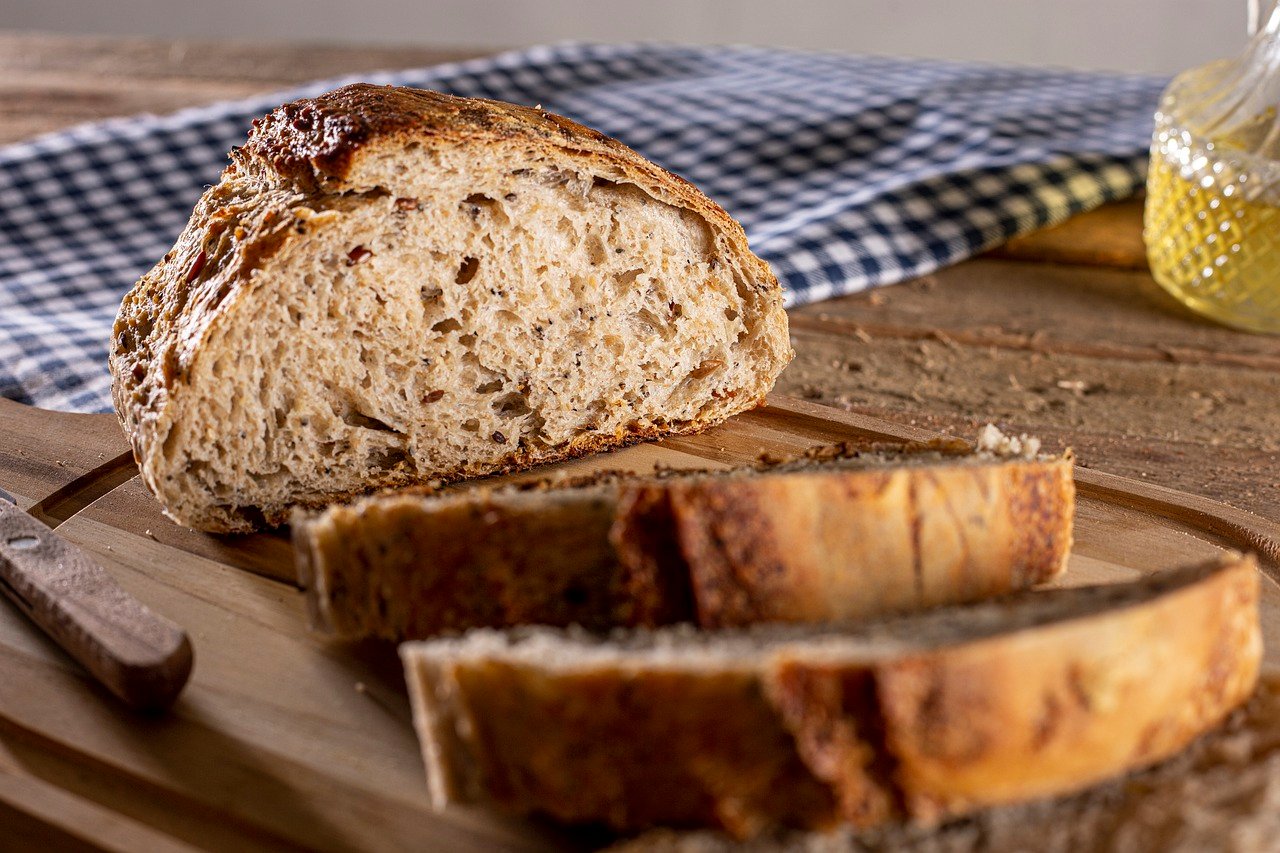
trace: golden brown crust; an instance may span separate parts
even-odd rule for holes
[[[599,645],[552,634],[526,634],[527,652],[486,631],[463,640],[402,645],[420,735],[431,756],[438,803],[476,802],[578,822],[603,821],[623,830],[702,823],[744,837],[779,826],[825,828],[837,817],[867,827],[902,821],[923,825],[992,805],[1066,793],[1165,758],[1217,724],[1250,694],[1257,679],[1261,655],[1256,562],[1230,554],[1218,561],[1117,587],[1026,594],[1002,604],[928,614],[885,624],[854,641],[830,627],[809,638],[728,647],[729,638],[668,633],[630,650],[598,654]],[[806,793],[801,803],[782,799],[798,789]]]
[[[899,818],[904,812],[901,796],[893,782],[894,764],[884,747],[884,734],[875,681],[870,672],[783,664],[770,674],[767,687],[769,697],[794,738],[796,750],[815,776],[830,786],[835,795],[841,820],[857,827],[878,826]]]
[[[522,813],[541,813],[566,823],[601,822],[621,831],[655,824],[720,826],[744,838],[776,825],[818,827],[830,825],[836,820],[830,791],[813,776],[790,747],[788,735],[750,673],[649,673],[632,680],[607,671],[570,674],[550,682],[517,667],[494,662],[452,670],[459,695],[464,698],[475,777],[467,783],[504,807]],[[562,736],[552,743],[545,739],[544,725],[551,719]],[[655,750],[670,756],[670,760],[654,761]]]
[[[1066,457],[1050,461],[1020,460],[988,465],[942,465],[865,470],[836,475],[799,472],[785,477],[683,480],[668,484],[679,547],[690,574],[699,625],[726,628],[763,621],[811,621],[851,619],[994,596],[1049,580],[1065,568],[1074,507],[1070,461]]]
[[[1253,853],[1273,847],[1272,840],[1280,836],[1280,811],[1265,807],[1280,794],[1280,676],[1265,672],[1246,704],[1231,714],[1223,725],[1202,737],[1178,755],[1155,766],[1090,788],[1076,795],[990,808],[939,827],[893,826],[871,830],[828,833],[792,833],[768,838],[746,847],[719,833],[657,830],[609,847],[609,853],[866,853],[892,850],[901,853],[1111,853],[1118,851],[1161,851],[1165,853],[1203,853],[1208,850]]]
[[[609,536],[627,605],[619,610],[618,624],[637,626],[653,626],[691,620],[696,615],[687,562],[683,558],[674,526],[669,492],[662,483],[624,483],[618,494]]]
[[[870,796],[900,803],[899,815],[925,824],[984,807],[1074,791],[1131,768],[1155,763],[1177,752],[1246,699],[1256,682],[1261,656],[1258,611],[1258,572],[1253,559],[1226,559],[1208,578],[1123,615],[1106,614],[887,661],[871,668],[871,687],[862,671],[780,655],[769,684],[801,744],[810,744],[809,764],[843,769],[826,775],[847,807],[844,818],[859,826],[873,825],[884,814],[864,811]],[[832,739],[814,746],[814,734],[831,718],[848,719],[849,707],[838,704],[852,689],[872,698],[878,730],[872,749],[892,771],[869,786],[865,766],[866,737],[849,744]]]
[[[429,90],[355,83],[314,98],[303,99],[280,106],[266,116],[253,122],[253,131],[247,143],[232,153],[238,163],[263,162],[283,178],[319,183],[346,182],[352,177],[359,157],[379,145],[465,137],[490,140],[516,140],[522,143],[536,142],[572,150],[605,153],[642,166],[650,165],[627,147],[597,131],[550,112],[487,99],[457,97]]]
[[[490,609],[469,610],[439,595],[435,577],[447,574],[459,595],[470,584],[494,585],[502,571],[481,565],[481,551],[454,554],[456,543],[490,543],[505,535],[520,537],[511,547],[520,552],[528,538],[537,537],[536,512],[520,530],[459,522],[440,526],[436,518],[462,500],[499,508],[514,503],[529,486],[465,496],[390,494],[300,520],[293,527],[300,574],[317,578],[307,589],[319,629],[350,637],[372,634],[392,639],[421,639],[448,629],[522,624],[648,626],[691,620],[704,627],[740,626],[759,622],[855,619],[993,596],[1052,579],[1064,568],[1073,514],[1070,459],[977,460],[945,455],[913,464],[914,452],[934,453],[937,449],[879,446],[876,466],[840,469],[839,461],[868,448],[842,447],[729,472],[671,472],[653,477],[607,477],[558,483],[558,492],[604,485],[612,517],[607,544],[615,559],[598,567],[614,593],[582,597],[576,609],[562,602],[567,579],[581,574],[580,554],[598,550],[567,549],[531,565],[517,558],[505,571],[524,578],[530,598],[520,620],[496,619]],[[583,500],[584,523],[596,504]],[[364,591],[338,598],[335,589]],[[436,617],[447,608],[452,618],[446,623]],[[407,540],[416,544],[403,550],[393,545]],[[1015,491],[1036,483],[1030,495]],[[418,602],[407,612],[400,604]]]
[[[1069,516],[1074,513],[1075,495],[1074,478],[1069,474],[1075,455],[1069,450],[1064,454],[1062,468],[1048,470],[1035,466],[1012,466],[1006,472],[1007,478],[1004,487],[1010,498],[1010,529],[1015,535],[1012,557],[1014,563],[1022,568],[1024,575],[1016,582],[1020,586],[1031,586],[1051,580],[1053,576],[1064,569],[1072,546],[1072,527],[1068,519],[1066,524],[1060,514],[1064,512]]]

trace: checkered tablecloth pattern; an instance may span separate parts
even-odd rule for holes
[[[741,48],[564,44],[427,69],[365,75],[359,78],[543,106],[611,134],[696,184],[744,224],[754,250],[773,266],[794,305],[912,278],[975,254],[1012,237],[1136,191],[1143,181],[1152,117],[1163,81],[1152,78]],[[149,115],[89,124],[0,149],[0,396],[59,410],[109,411],[106,351],[109,330],[121,296],[171,245],[205,186],[216,181],[230,147],[243,141],[251,120],[290,98],[314,95],[357,77],[158,117]]]

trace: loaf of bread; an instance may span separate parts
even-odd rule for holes
[[[510,470],[670,434],[695,432],[760,403],[792,355],[780,288],[766,265],[749,251],[741,226],[695,188],[609,137],[539,109],[402,88],[351,85],[314,99],[284,105],[258,121],[217,185],[205,192],[173,249],[126,294],[115,325],[110,357],[115,405],[147,485],[176,522],[210,531],[243,531],[284,522],[293,506],[319,506],[372,489]]]
[[[1253,558],[1230,555],[1208,564],[1158,573],[1127,584],[1018,593],[1003,600],[939,609],[863,626],[766,626],[747,631],[698,631],[687,626],[616,633],[613,637],[546,629],[476,630],[463,637],[403,644],[401,650],[434,803],[477,803],[631,831],[656,825],[717,827],[743,838],[783,826],[813,829],[847,822],[860,828],[899,822],[928,824],[985,807],[1066,793],[1168,757],[1221,721],[1253,691],[1261,659],[1257,568]]]
[[[724,471],[668,471],[649,476],[605,475],[523,485],[438,493],[404,492],[375,496],[316,515],[300,513],[293,525],[294,551],[316,628],[346,638],[418,639],[473,627],[527,624],[581,625],[594,630],[689,621],[710,628],[770,621],[824,621],[859,618],[987,597],[1049,581],[1064,568],[1070,547],[1074,498],[1071,455],[1042,456],[1020,443],[1016,451],[991,440],[975,452],[960,440],[917,445],[843,445],[817,448],[802,457]]]

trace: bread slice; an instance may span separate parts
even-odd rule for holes
[[[758,837],[747,844],[712,830],[687,831],[656,829],[607,847],[609,853],[861,853],[890,850],[903,853],[1109,853],[1117,851],[1160,851],[1164,853],[1202,853],[1209,850],[1248,853],[1275,849],[1280,833],[1280,809],[1273,808],[1280,794],[1280,676],[1264,671],[1254,692],[1242,707],[1229,715],[1223,725],[1200,738],[1173,758],[1070,796],[989,808],[939,827],[895,826],[860,831],[847,827],[831,832],[792,831]]]
[[[996,595],[1051,580],[1064,568],[1070,546],[1074,497],[1070,455],[1050,456],[998,447],[996,441],[973,453],[962,441],[923,445],[842,445],[815,449],[802,457],[724,471],[667,471],[647,477],[616,474],[451,493],[391,493],[295,519],[293,533],[300,580],[307,589],[314,628],[347,638],[375,635],[392,639],[418,639],[473,627],[527,624],[582,625],[593,630],[691,621],[708,628],[765,622],[853,619]]]
[[[359,84],[282,106],[259,121],[216,185],[203,195],[173,249],[125,295],[115,326],[110,358],[115,404],[147,485],[177,522],[211,531],[240,531],[284,522],[292,505],[319,506],[372,489],[514,469],[670,434],[695,432],[760,403],[792,355],[780,288],[766,265],[749,251],[742,228],[704,194],[614,140],[546,111],[417,90]]]
[[[706,632],[684,627],[616,634],[613,638],[548,629],[478,630],[462,638],[403,644],[401,648],[434,804],[479,803],[571,822],[601,822],[624,832],[656,825],[715,826],[743,838],[781,826],[823,829],[844,820],[862,828],[900,821],[929,823],[984,807],[1075,791],[1111,776],[1163,760],[1218,723],[1252,691],[1261,661],[1257,568],[1253,558],[1228,555],[1212,563],[1159,573],[1128,584],[1022,593],[999,601],[936,610],[862,627],[775,626],[743,632]]]

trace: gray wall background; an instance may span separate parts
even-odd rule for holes
[[[703,43],[749,43],[844,51],[1159,73],[1169,73],[1238,51],[1245,38],[1245,0],[789,0],[442,0],[73,0],[0,0],[0,27],[74,33],[475,47],[504,47],[567,39],[622,41],[645,39]]]

